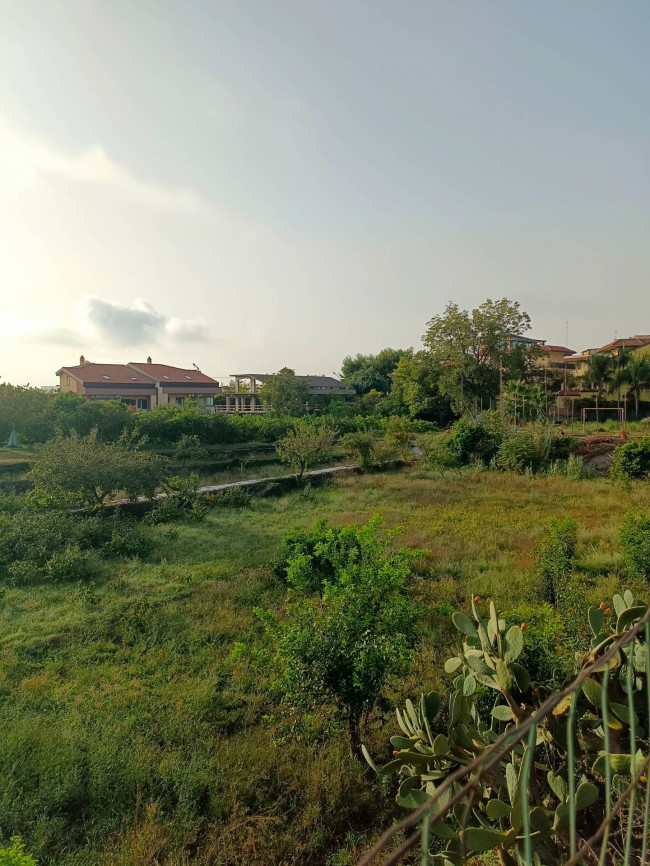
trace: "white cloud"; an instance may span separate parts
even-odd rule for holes
[[[54,323],[42,320],[29,320],[13,314],[0,314],[0,337],[6,340],[13,339],[21,341],[30,340],[40,343],[73,347],[81,345],[82,336],[77,330],[60,326]]]
[[[195,192],[184,188],[147,181],[137,177],[127,168],[112,160],[99,144],[71,154],[10,129],[0,121],[0,186],[9,190],[31,189],[46,181],[49,176],[63,177],[75,182],[110,188],[129,200],[147,207],[203,215],[211,214],[211,206]]]
[[[180,342],[194,341],[204,339],[207,335],[206,323],[201,318],[189,319],[174,317],[168,317],[157,311],[149,301],[138,297],[130,306],[86,295],[79,303],[76,310],[75,317],[83,332],[111,344],[132,345],[155,343],[164,338]]]

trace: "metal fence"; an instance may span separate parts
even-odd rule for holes
[[[515,726],[511,726],[488,748],[446,778],[429,800],[387,831],[359,862],[356,866],[392,866],[399,863],[418,863],[422,866],[442,862],[430,849],[432,840],[431,827],[444,819],[460,803],[466,804],[460,829],[464,829],[486,773],[516,751],[519,756],[523,781],[522,792],[522,824],[516,856],[501,862],[519,862],[528,866],[539,866],[540,861],[533,853],[533,838],[535,831],[530,822],[529,803],[531,776],[538,728],[564,701],[570,701],[567,724],[568,834],[565,854],[556,862],[572,866],[582,863],[603,866],[645,866],[650,863],[650,784],[647,780],[650,754],[634,760],[642,743],[650,753],[649,731],[638,728],[634,702],[642,698],[647,716],[646,726],[650,725],[650,609],[631,627],[622,633],[601,656],[584,667],[572,683],[561,691],[553,694],[535,711]],[[595,675],[602,677],[601,708],[604,737],[604,802],[591,836],[585,839],[578,831],[576,815],[576,788],[577,766],[575,750],[577,697],[585,682]],[[628,716],[627,737],[632,758],[629,783],[620,793],[612,785],[616,774],[610,740],[610,705],[608,695],[610,664],[618,655],[625,670]],[[633,644],[637,640],[645,646],[645,683],[639,689]],[[466,863],[470,855],[461,850],[461,862]]]

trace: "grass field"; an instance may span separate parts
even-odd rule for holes
[[[97,584],[5,588],[0,603],[0,838],[18,831],[40,863],[67,866],[181,866],[276,866],[294,864],[349,866],[368,842],[398,815],[390,781],[383,787],[367,769],[349,758],[346,739],[328,708],[296,720],[269,689],[267,671],[253,660],[264,639],[252,608],[280,606],[284,591],[269,579],[265,566],[284,532],[327,516],[333,524],[364,521],[379,512],[390,526],[402,526],[401,544],[428,551],[417,563],[416,595],[421,605],[422,644],[410,675],[390,688],[385,714],[377,713],[363,738],[381,762],[389,753],[388,737],[396,732],[390,704],[445,682],[442,667],[456,634],[449,621],[450,606],[463,607],[471,594],[494,598],[503,611],[525,615],[538,600],[532,557],[535,543],[548,516],[573,515],[580,525],[577,570],[586,603],[608,598],[620,583],[615,531],[627,508],[650,510],[649,486],[637,483],[625,490],[604,479],[583,481],[479,472],[443,479],[422,470],[402,473],[340,477],[327,487],[276,499],[255,500],[250,510],[213,510],[202,524],[154,527],[157,548],[150,560],[113,564]]]

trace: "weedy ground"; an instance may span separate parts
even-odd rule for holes
[[[285,594],[265,570],[285,531],[326,517],[334,524],[365,521],[378,512],[390,527],[402,526],[401,545],[426,550],[418,562],[414,592],[421,605],[422,644],[410,675],[390,686],[384,707],[366,726],[365,740],[380,763],[389,755],[388,737],[397,731],[390,707],[407,697],[445,684],[442,666],[457,639],[448,619],[452,608],[465,607],[471,594],[492,599],[513,618],[531,615],[544,622],[533,562],[534,545],[548,516],[573,515],[580,526],[577,568],[586,604],[610,597],[622,580],[615,533],[627,508],[650,510],[649,486],[638,483],[624,490],[605,479],[578,481],[477,472],[443,479],[424,470],[399,473],[341,477],[325,488],[254,502],[249,510],[212,510],[203,524],[151,527],[157,544],[151,558],[114,564],[95,585],[48,585],[3,589],[0,605],[0,838],[19,832],[42,866],[141,866],[195,864],[199,866],[350,866],[375,836],[398,816],[390,780],[382,784],[363,766],[349,758],[345,734],[328,706],[296,720],[273,693],[261,653],[264,637],[252,608],[279,608]]]

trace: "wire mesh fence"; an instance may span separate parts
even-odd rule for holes
[[[648,780],[650,757],[650,608],[630,600],[617,611],[618,623],[612,634],[597,635],[577,677],[566,688],[548,696],[538,708],[508,725],[503,733],[485,749],[475,746],[473,754],[441,782],[427,800],[386,832],[360,861],[357,866],[392,866],[396,864],[463,866],[481,853],[492,852],[502,865],[546,866],[588,864],[603,866],[645,866],[650,863],[650,787]],[[557,726],[558,718],[567,723],[560,747],[564,775],[554,774],[545,759],[548,748],[550,722]],[[420,778],[437,778],[441,761],[432,754],[419,765]],[[593,735],[602,738],[602,748],[593,764],[583,743]],[[561,802],[549,802],[547,781]],[[501,772],[505,760],[513,769],[506,780]]]

